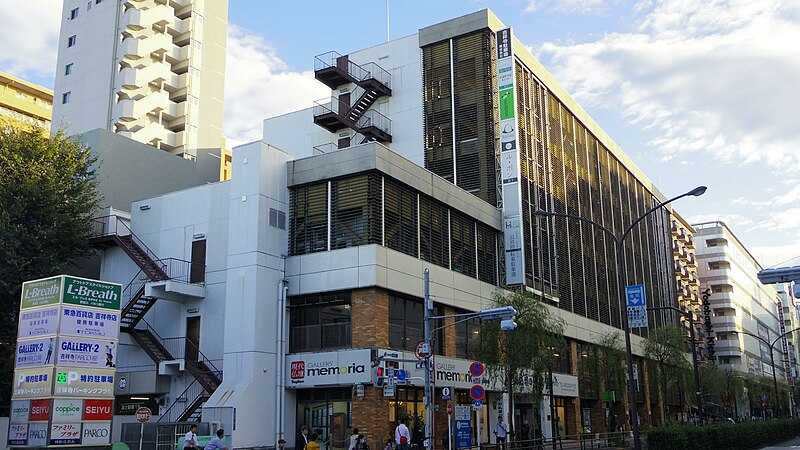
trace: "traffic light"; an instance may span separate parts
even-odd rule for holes
[[[373,369],[373,386],[376,388],[382,388],[384,384],[385,371],[385,367],[379,366],[374,368]]]

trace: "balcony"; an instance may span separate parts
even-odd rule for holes
[[[354,83],[367,90],[375,91],[381,95],[391,96],[391,74],[373,62],[362,65],[350,61],[347,55],[341,55],[334,51],[315,56],[315,78],[330,88],[335,89],[345,84]]]
[[[374,110],[365,110],[358,120],[352,120],[351,105],[335,97],[315,101],[313,109],[314,123],[324,128],[330,132],[334,133],[346,128],[350,128],[365,136],[365,138],[379,142],[391,142],[391,120]]]

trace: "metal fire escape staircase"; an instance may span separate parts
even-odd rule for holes
[[[315,57],[315,78],[334,90],[348,84],[355,84],[357,88],[347,95],[322,99],[314,102],[314,123],[333,133],[349,127],[364,136],[363,141],[391,142],[391,120],[370,107],[382,96],[392,96],[391,81],[391,74],[375,63],[369,63],[360,65],[350,61],[347,55],[342,55],[332,51]],[[350,96],[357,97],[354,103],[350,104]]]
[[[93,219],[90,244],[103,249],[116,245],[128,255],[140,269],[136,276],[124,287],[122,296],[123,306],[120,316],[121,331],[129,333],[160,369],[163,363],[170,363],[188,371],[195,379],[189,386],[167,409],[160,417],[159,421],[177,422],[198,419],[203,404],[219,386],[222,381],[222,373],[197,347],[193,342],[185,337],[163,338],[151,327],[144,317],[159,298],[155,293],[160,292],[152,286],[155,282],[189,284],[190,262],[173,258],[159,259],[130,229],[121,218],[112,215]],[[162,295],[169,296],[167,287]]]

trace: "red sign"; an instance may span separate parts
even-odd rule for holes
[[[418,359],[423,359],[427,357],[429,352],[428,346],[426,342],[423,340],[418,343],[415,349],[415,354]]]
[[[51,401],[50,399],[38,399],[34,400],[31,400],[30,407],[30,421],[48,421],[50,417]]]
[[[87,399],[84,401],[83,420],[89,420],[108,421],[112,420],[112,400],[93,400]]]
[[[296,361],[291,363],[290,371],[292,380],[300,379],[304,379],[305,371],[305,361]]]
[[[448,403],[447,406],[447,414],[449,415],[453,415],[453,413],[454,409],[452,404]]]
[[[471,375],[474,377],[481,377],[485,371],[485,367],[483,363],[479,362],[473,362],[470,366],[469,370]]]
[[[484,398],[485,394],[485,390],[482,385],[474,385],[470,390],[470,395],[473,400],[481,400]]]
[[[150,409],[146,407],[141,407],[136,410],[136,420],[140,423],[145,423],[149,421],[151,417],[152,413]]]

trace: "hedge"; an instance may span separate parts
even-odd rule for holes
[[[720,449],[739,450],[748,450],[758,448],[771,443],[792,438],[800,434],[800,419],[773,419],[775,420],[735,423],[723,423],[700,426],[672,425],[650,428],[646,433],[647,446],[648,450],[716,450]]]

